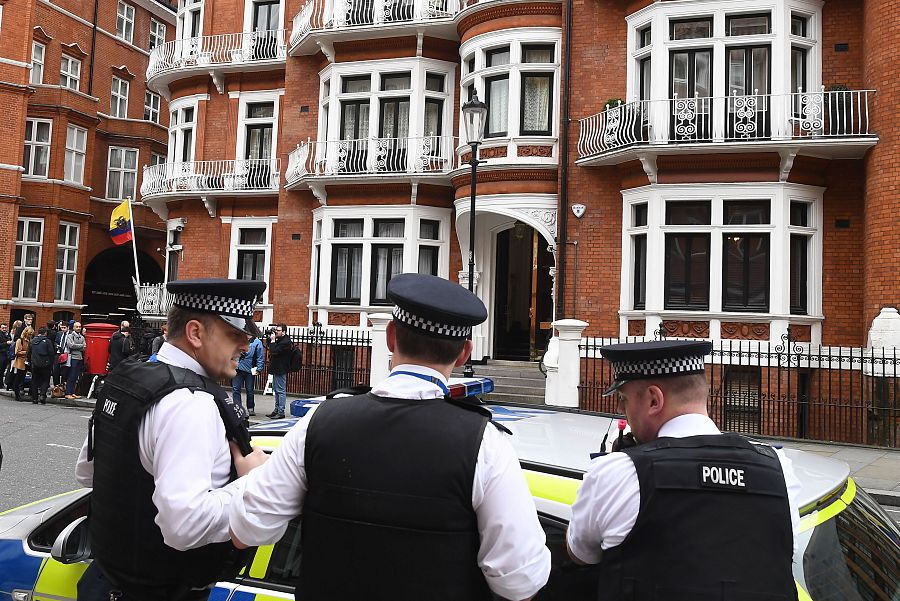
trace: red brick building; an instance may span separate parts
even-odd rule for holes
[[[269,285],[260,320],[365,327],[367,314],[386,310],[385,286],[394,273],[416,270],[466,282],[469,218],[468,149],[459,108],[475,91],[489,106],[486,136],[480,149],[476,209],[476,290],[490,308],[491,319],[475,332],[476,357],[527,358],[543,350],[553,318],[576,317],[591,323],[586,336],[667,335],[778,342],[789,325],[800,340],[833,345],[861,345],[879,308],[896,304],[900,288],[892,274],[900,254],[897,211],[898,77],[888,2],[849,0],[774,0],[751,6],[731,0],[679,0],[651,3],[513,0],[267,0],[221,3],[206,11],[203,0],[181,0],[166,39],[148,58],[147,86],[162,96],[160,111],[169,126],[166,158],[144,158],[163,138],[145,134],[139,199],[164,220],[164,240],[143,236],[149,257],[157,245],[166,252],[166,278],[221,276],[265,279]],[[12,109],[40,95],[10,89],[3,103]],[[93,184],[102,188],[107,152],[94,153]],[[99,114],[97,129],[108,137],[118,132]],[[49,49],[63,37],[48,26],[32,37],[53,36]],[[117,78],[126,74],[115,59],[103,68]],[[87,43],[72,38],[65,52],[76,55]],[[33,184],[30,180],[9,196],[26,199]],[[29,214],[18,200],[10,221]],[[83,210],[104,219],[91,199]],[[145,71],[126,64],[136,83]]]
[[[142,179],[141,166],[162,160],[166,153],[167,102],[147,89],[145,79],[151,50],[175,36],[175,10],[153,0],[102,0],[97,4],[84,0],[12,0],[3,5],[0,45],[0,96],[7,126],[0,159],[0,223],[6,234],[0,260],[0,320],[15,320],[27,311],[37,313],[37,322],[95,314],[114,319],[135,308],[134,263],[131,245],[115,247],[107,234],[111,210],[126,197],[136,197]],[[138,203],[133,209],[142,280],[162,282],[162,257],[155,248],[165,246],[165,226],[153,212]]]

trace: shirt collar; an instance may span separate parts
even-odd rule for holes
[[[720,434],[720,431],[709,417],[699,414],[684,414],[671,419],[664,424],[659,430],[658,437],[667,437],[680,438],[690,436]]]
[[[165,341],[157,353],[157,360],[163,363],[183,368],[188,369],[202,376],[209,377],[204,368],[192,357],[176,346]]]
[[[393,365],[390,376],[371,389],[372,395],[405,399],[429,399],[440,398],[444,397],[444,391],[437,385],[429,381],[405,374],[395,374],[395,372],[414,372],[430,378],[435,378],[447,386],[447,378],[441,373],[433,369],[424,366],[412,364]]]

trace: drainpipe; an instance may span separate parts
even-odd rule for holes
[[[94,71],[96,39],[97,33],[98,5],[98,0],[94,0],[94,6],[92,24],[92,34],[90,55],[88,87],[87,94],[92,96],[92,87]]]
[[[559,210],[559,231],[557,245],[559,252],[557,270],[557,305],[556,316],[557,320],[565,318],[565,298],[567,234],[568,215],[569,211],[567,190],[568,186],[569,140],[569,109],[570,91],[572,0],[565,0],[565,59],[563,69],[564,80],[562,94],[562,123],[560,141],[561,156]]]

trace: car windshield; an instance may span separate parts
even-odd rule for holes
[[[802,565],[794,564],[795,577],[804,587],[813,600],[867,601],[874,600],[900,601],[900,531],[893,522],[863,490],[856,490],[849,505],[837,500],[829,507],[820,508],[819,515],[826,516],[837,510],[833,516],[802,532],[799,541],[800,548],[797,556],[802,556]],[[840,498],[847,499],[847,490]]]

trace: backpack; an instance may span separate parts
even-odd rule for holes
[[[300,349],[296,345],[292,345],[292,346],[288,371],[291,372],[297,372],[301,370],[302,364],[302,353]]]
[[[50,367],[53,361],[54,355],[52,348],[53,344],[47,337],[42,340],[39,340],[37,344],[32,343],[31,348],[31,360],[33,367],[42,368]]]

